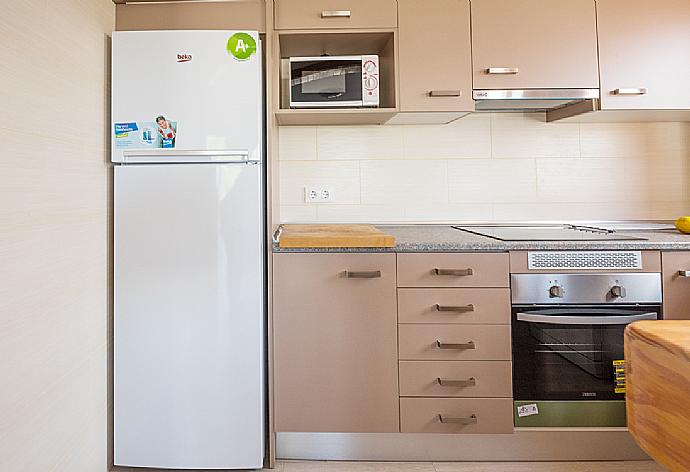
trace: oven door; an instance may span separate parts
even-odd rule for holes
[[[512,334],[514,367],[513,380],[515,400],[623,400],[625,395],[624,348],[624,330],[627,324],[640,320],[657,319],[659,315],[659,306],[617,306],[612,308],[597,306],[563,306],[553,307],[513,306]]]
[[[363,105],[362,96],[362,62],[361,57],[352,57],[343,56],[337,57],[290,58],[290,107],[355,107]]]
[[[614,307],[577,305],[563,306],[514,306],[512,311],[514,414],[515,427],[622,427],[626,426],[624,348],[624,331],[627,324],[640,320],[659,318],[660,309],[659,305],[618,305]]]

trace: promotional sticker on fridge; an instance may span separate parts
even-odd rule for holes
[[[136,122],[114,123],[114,137],[116,148],[121,149],[173,148],[177,137],[178,129],[177,121],[170,121],[163,115],[158,115],[154,121],[146,122]]]

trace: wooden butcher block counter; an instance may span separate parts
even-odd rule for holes
[[[628,428],[639,445],[655,460],[673,471],[690,471],[690,321],[661,320],[659,321],[639,321],[628,326],[625,335],[625,348],[627,391],[626,395]]]
[[[372,225],[364,224],[287,224],[281,226],[281,233],[279,241],[279,247],[284,248],[394,248],[396,241],[394,237],[378,229]]]

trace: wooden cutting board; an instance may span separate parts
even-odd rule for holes
[[[654,459],[672,471],[690,471],[690,321],[672,320],[650,320],[637,322],[628,326],[625,333],[626,393],[628,428],[639,445]]]
[[[279,239],[279,247],[284,248],[383,248],[395,247],[396,242],[395,237],[385,233],[372,225],[360,224],[322,224],[318,225],[308,224],[285,224]]]

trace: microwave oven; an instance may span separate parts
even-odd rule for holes
[[[289,103],[289,108],[322,108],[345,107],[379,107],[379,59],[377,55],[364,55],[362,56],[332,56],[292,57],[283,60],[282,66],[283,84],[283,101]]]

